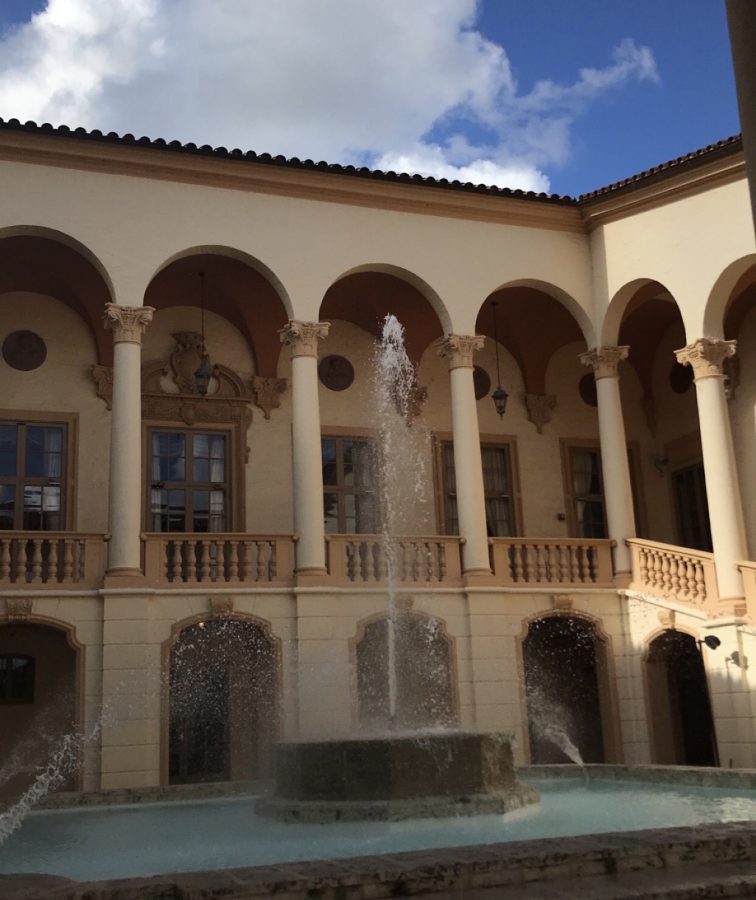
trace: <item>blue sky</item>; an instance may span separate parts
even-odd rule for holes
[[[250,149],[361,164],[574,195],[599,187],[739,131],[723,0],[370,0],[62,0],[1,0],[0,19],[0,115]]]

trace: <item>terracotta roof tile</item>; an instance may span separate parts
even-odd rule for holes
[[[733,136],[619,181],[581,195],[578,199],[565,195],[540,193],[500,187],[391,171],[374,170],[367,168],[276,155],[216,147],[207,144],[199,146],[192,142],[167,141],[162,138],[152,139],[146,136],[136,137],[130,133],[103,132],[97,129],[87,130],[81,127],[73,129],[65,125],[54,126],[49,123],[21,122],[17,119],[4,120],[0,118],[0,130],[47,134],[62,137],[128,146],[133,145],[169,152],[236,160],[295,169],[310,170],[345,176],[419,185],[426,187],[563,205],[579,205],[600,199],[619,191],[632,188],[642,182],[662,176],[672,171],[701,164],[719,156],[738,151],[743,146],[740,134]]]

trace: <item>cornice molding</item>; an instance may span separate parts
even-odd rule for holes
[[[396,183],[378,178],[374,180],[329,172],[312,171],[265,164],[243,159],[235,160],[169,152],[147,146],[126,146],[53,135],[35,134],[0,130],[0,159],[21,163],[161,180],[292,197],[316,201],[492,223],[580,233],[586,230],[576,203],[559,203],[513,197],[491,196],[424,185]]]
[[[650,177],[648,183],[629,184],[612,193],[580,202],[580,211],[588,231],[617,220],[733,182],[746,179],[746,167],[743,152],[739,151],[679,172],[669,171]]]

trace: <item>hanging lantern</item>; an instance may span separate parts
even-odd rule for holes
[[[495,406],[496,411],[501,419],[505,415],[508,394],[501,385],[499,355],[499,347],[497,335],[497,330],[496,311],[497,301],[492,301],[493,331],[495,350],[497,382],[497,386],[491,395]]]
[[[200,367],[195,371],[194,376],[196,380],[198,393],[203,397],[207,395],[210,381],[213,375],[213,369],[209,361],[209,357],[205,349],[204,307],[205,305],[205,272],[199,272],[200,284],[201,333],[202,357]]]

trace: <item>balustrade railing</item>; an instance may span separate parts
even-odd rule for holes
[[[461,585],[460,538],[455,536],[410,536],[393,538],[389,546],[393,573],[399,585]],[[347,535],[332,535],[327,536],[328,571],[332,579],[340,584],[379,585],[387,582],[389,560],[383,536],[363,534]]]
[[[496,584],[541,587],[548,586],[561,587],[612,586],[613,572],[610,540],[553,538],[493,538],[489,541],[492,570]]]
[[[0,586],[19,588],[41,588],[65,585],[76,585],[80,587],[99,587],[103,576],[103,551],[104,539],[102,535],[61,532],[23,531],[0,532]]]
[[[737,565],[740,571],[743,579],[746,604],[746,614],[752,623],[756,623],[756,562],[752,561],[742,561]]]
[[[294,556],[292,535],[253,535],[241,533],[218,533],[208,534],[186,533],[144,534],[145,574],[151,582],[171,584],[220,583],[264,584],[291,583],[293,576]]]
[[[718,596],[714,558],[712,553],[634,538],[627,541],[631,550],[633,571],[630,589],[680,603],[711,610],[717,606]]]

